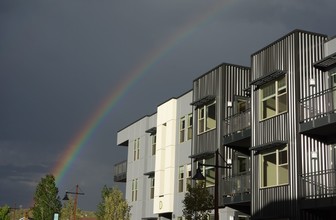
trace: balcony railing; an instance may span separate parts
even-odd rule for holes
[[[226,136],[243,130],[251,126],[251,111],[252,110],[248,109],[242,113],[236,114],[228,118],[224,119],[224,136]]]
[[[115,163],[114,170],[114,181],[117,182],[124,182],[126,181],[127,165],[127,160],[120,162],[116,164]]]
[[[336,87],[331,88],[318,93],[312,95],[300,100],[300,122],[307,122],[309,121],[317,118],[326,116],[326,115],[331,113],[335,113],[336,105],[335,100],[336,102]]]
[[[326,170],[315,172],[313,172],[301,175],[301,182],[302,182],[301,186],[301,191],[303,198],[308,199],[326,198],[331,197],[335,197],[336,195],[336,170],[334,169],[328,169],[330,170]]]
[[[251,176],[250,172],[245,172],[243,173],[223,178],[224,184],[224,201],[226,204],[231,203],[235,203],[250,202],[251,198],[250,194],[251,190],[251,181],[250,183]]]

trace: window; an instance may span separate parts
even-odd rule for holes
[[[215,167],[213,166],[202,166],[202,173],[206,179],[205,178],[206,183],[206,187],[210,187],[214,186],[215,180]],[[204,164],[211,165],[215,165],[215,159],[213,156],[212,158],[204,159],[203,159],[202,163]]]
[[[260,91],[261,109],[261,119],[266,119],[277,115],[287,111],[287,85],[286,76],[283,76],[278,79],[267,84],[261,87]]]
[[[287,184],[288,182],[288,149],[289,148],[285,147],[280,149],[278,149],[271,151],[266,152],[261,154],[261,164],[260,168],[261,176],[261,187],[277,186],[278,185]]]
[[[178,185],[178,192],[183,192],[183,188],[184,174],[184,166],[182,165],[183,166],[179,166],[178,175],[178,182],[179,180]]]
[[[213,129],[216,128],[216,104],[217,103],[213,102],[211,104],[203,106],[198,109],[198,134],[200,134]]]
[[[134,140],[133,153],[133,157],[134,161],[139,159],[139,152],[140,148],[139,146],[140,138]]]
[[[192,114],[189,114],[188,117],[188,122],[187,126],[188,132],[188,138],[187,136],[188,140],[192,139],[192,131],[193,119]]]
[[[243,156],[238,156],[237,160],[238,164],[237,166],[238,172],[239,173],[243,173],[248,171],[248,158]]]
[[[192,179],[192,175],[191,164],[187,164],[187,169],[186,173],[187,171],[186,176],[186,189],[188,185],[191,185],[192,181],[191,183]]]
[[[152,137],[152,155],[155,155],[156,153],[156,134],[153,134]]]
[[[138,179],[133,179],[132,182],[132,201],[137,201],[137,197],[138,185]]]
[[[247,109],[247,100],[242,99],[238,99],[237,102],[237,112],[235,112],[239,114],[245,112]]]
[[[154,193],[155,179],[156,178],[152,177],[150,179],[150,199],[153,199],[154,197]]]
[[[185,128],[186,122],[185,117],[182,117],[180,120],[180,143],[184,142],[185,138]]]

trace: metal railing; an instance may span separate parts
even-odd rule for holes
[[[307,122],[316,118],[326,116],[327,114],[334,113],[336,108],[336,95],[335,97],[336,91],[336,87],[331,88],[312,95],[300,100],[300,122]]]
[[[241,173],[239,174],[226,177],[223,178],[224,186],[224,196],[234,196],[235,194],[250,193],[251,191],[251,184],[250,182],[251,178],[251,174],[248,170],[248,172]]]
[[[120,162],[114,165],[114,181],[120,181],[126,179],[127,167],[127,160]]]
[[[334,169],[327,169],[329,170],[325,170],[303,174],[300,176],[301,182],[301,189],[302,197],[306,199],[310,199],[323,198],[332,197],[336,196],[336,170]]]
[[[224,136],[226,136],[243,130],[251,126],[251,109],[248,109],[242,113],[236,114],[228,118],[224,119]]]

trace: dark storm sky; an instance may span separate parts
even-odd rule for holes
[[[163,54],[157,54],[156,62],[127,91],[123,97],[112,109],[78,156],[58,186],[62,198],[65,191],[73,189],[77,183],[86,194],[79,199],[79,208],[86,210],[95,210],[100,198],[100,192],[103,185],[125,187],[113,182],[113,165],[126,158],[126,148],[116,147],[116,132],[130,123],[147,114],[153,113],[157,105],[171,97],[180,95],[191,88],[192,80],[217,65],[223,62],[250,66],[250,54],[295,29],[302,29],[334,36],[336,32],[334,23],[336,19],[336,0],[235,0],[218,2],[219,0],[59,0],[0,0],[0,204],[29,207],[37,184],[43,176],[50,172],[60,158],[62,153],[88,120],[109,94],[115,88],[150,54],[164,46],[172,39],[173,44]],[[193,21],[199,22],[192,29],[188,29]],[[215,12],[198,20],[210,10]],[[180,32],[184,33],[183,38],[176,38]],[[214,10],[212,6],[221,6]]]

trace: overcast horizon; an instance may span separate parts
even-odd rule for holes
[[[0,3],[0,67],[1,79],[0,100],[3,106],[0,110],[0,206],[5,205],[27,208],[31,205],[36,186],[42,177],[51,172],[71,143],[106,100],[117,91],[123,91],[119,100],[114,104],[86,142],[57,186],[59,190],[59,195],[62,199],[66,191],[75,189],[77,183],[85,194],[78,199],[78,207],[83,210],[95,210],[101,199],[101,191],[104,185],[117,186],[124,192],[126,184],[113,182],[113,168],[115,164],[127,159],[127,148],[116,146],[116,136],[118,131],[146,115],[154,114],[157,106],[172,97],[177,97],[191,89],[193,80],[221,63],[229,63],[246,66],[250,66],[250,58],[252,54],[292,31],[298,29],[334,36],[336,31],[331,22],[336,19],[336,0],[281,0],[221,0],[171,0],[167,1],[155,0],[129,1],[99,0],[2,0]]]

